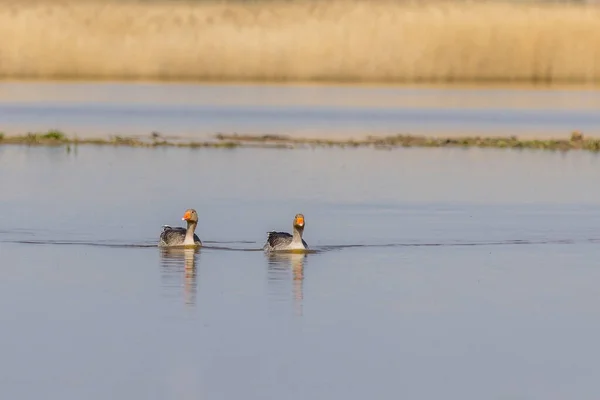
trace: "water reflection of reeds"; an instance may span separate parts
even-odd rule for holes
[[[160,250],[161,256],[161,279],[164,287],[169,288],[179,288],[183,286],[184,300],[187,305],[196,306],[197,280],[197,270],[196,266],[199,249],[188,249],[166,248]]]
[[[290,297],[290,290],[293,305],[296,315],[303,315],[303,304],[304,296],[303,292],[304,274],[304,270],[306,263],[307,254],[287,253],[272,253],[267,255],[268,263],[268,278],[270,297],[277,302],[281,301],[286,302]]]

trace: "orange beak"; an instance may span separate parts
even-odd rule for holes
[[[187,213],[186,211],[182,218],[182,220],[189,220],[191,218],[191,214],[188,210]]]
[[[302,217],[297,217],[296,222],[297,225],[302,226],[304,225],[304,218]]]

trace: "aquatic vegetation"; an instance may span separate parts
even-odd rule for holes
[[[292,138],[281,136],[224,135],[216,135],[219,140],[237,141],[241,144],[285,144],[297,146],[305,145],[316,146],[325,146],[352,147],[367,146],[379,149],[402,147],[459,147],[468,148],[472,147],[487,148],[552,150],[550,151],[584,150],[596,152],[600,151],[600,138],[585,138],[581,132],[573,132],[569,139],[520,139],[515,136],[501,137],[431,137],[407,135],[400,135],[381,137],[370,136],[363,140],[327,140]]]
[[[487,2],[437,1],[307,0],[217,1],[71,0],[5,1],[0,10],[0,36],[12,38],[0,42],[0,77],[54,79],[75,79],[269,81],[387,82],[598,82],[600,77],[600,7],[584,2]],[[23,53],[15,49],[27,49],[27,63],[23,58]]]
[[[467,136],[463,137],[432,137],[408,135],[396,135],[380,137],[376,136],[369,136],[361,140],[351,139],[345,140],[298,138],[276,135],[260,135],[216,134],[213,141],[171,141],[167,138],[161,137],[159,141],[155,135],[150,135],[146,138],[123,136],[115,136],[107,138],[71,138],[59,131],[50,131],[46,133],[30,133],[18,136],[0,136],[0,145],[56,146],[61,145],[66,146],[66,151],[70,153],[72,145],[76,148],[80,145],[117,146],[154,148],[161,147],[231,149],[240,148],[253,148],[292,149],[306,147],[334,147],[345,148],[368,147],[380,150],[386,149],[418,147],[425,148],[455,147],[466,148],[527,149],[537,150],[560,151],[581,150],[595,152],[600,152],[600,138],[587,138],[581,132],[575,131],[566,139],[520,139],[516,136],[494,137]]]
[[[208,142],[201,142],[191,141],[187,142],[175,141],[170,141],[166,139],[157,140],[157,135],[150,135],[150,139],[125,136],[111,136],[107,138],[89,138],[83,139],[76,137],[70,138],[62,132],[55,130],[51,130],[45,133],[28,133],[23,135],[9,136],[0,136],[0,145],[18,145],[41,146],[51,146],[62,145],[66,146],[67,153],[71,151],[71,146],[86,145],[109,146],[144,147],[167,147],[208,148],[216,148],[231,149],[244,145],[238,141],[220,140]],[[268,145],[264,147],[272,147]]]
[[[112,139],[113,144],[116,145],[123,145],[136,146],[137,144],[137,140],[133,138],[127,137],[118,136],[114,136]]]
[[[51,130],[41,136],[41,139],[52,140],[60,141],[64,141],[66,138],[65,134],[63,132],[56,130]]]
[[[15,143],[22,144],[55,145],[58,145],[74,141],[67,138],[63,132],[56,130],[51,130],[45,133],[33,133],[31,132],[24,135],[18,136],[8,136],[3,134],[0,139],[1,139],[3,144],[13,144]]]

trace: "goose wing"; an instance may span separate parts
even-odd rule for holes
[[[293,236],[286,232],[280,232],[272,231],[267,233],[267,243],[268,247],[275,248],[281,247],[289,245],[292,241]]]
[[[166,225],[164,225],[160,237],[160,243],[170,245],[183,243],[185,236],[186,232],[186,228],[177,227],[173,227]]]

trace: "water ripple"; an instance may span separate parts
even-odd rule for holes
[[[600,243],[600,238],[590,238],[581,240],[567,239],[547,239],[533,240],[515,239],[491,241],[468,241],[434,242],[401,243],[357,244],[323,245],[313,247],[306,253],[317,253],[347,249],[358,248],[383,248],[406,247],[446,247],[469,246],[499,246],[522,245],[570,244],[581,243]],[[63,245],[105,247],[112,248],[158,248],[156,242],[150,241],[145,241],[136,243],[126,242],[119,242],[104,240],[93,241],[73,240],[46,240],[24,239],[0,239],[0,243],[9,243],[31,245]],[[247,244],[258,243],[251,241],[204,241],[203,250],[229,251],[258,252],[263,250],[262,246],[258,248],[239,247],[225,246],[233,244]]]

